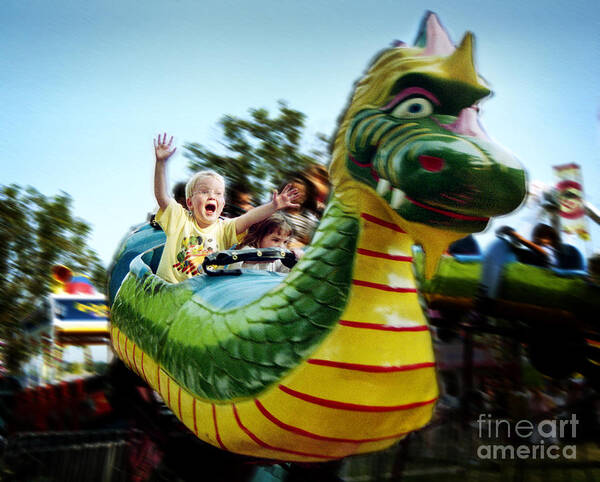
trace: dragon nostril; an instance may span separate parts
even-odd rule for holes
[[[430,172],[438,172],[442,170],[445,164],[444,159],[438,157],[425,155],[419,155],[418,159],[422,167],[426,170]]]

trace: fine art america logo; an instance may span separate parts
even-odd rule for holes
[[[535,423],[525,419],[513,422],[503,419],[492,419],[491,414],[480,414],[477,423],[479,440],[484,441],[477,449],[477,458],[484,460],[545,459],[557,459],[561,457],[565,459],[576,459],[576,445],[569,445],[563,443],[566,441],[574,441],[576,437],[576,427],[579,422],[575,414],[569,419],[552,420],[548,419]],[[508,440],[512,443],[501,443]]]

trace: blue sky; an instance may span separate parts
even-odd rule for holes
[[[152,187],[153,157],[152,138],[159,132],[173,133],[177,143],[198,142],[218,148],[217,120],[225,113],[242,116],[252,107],[265,107],[273,111],[279,98],[308,115],[307,145],[316,132],[331,133],[353,85],[375,53],[397,39],[412,43],[425,10],[435,11],[457,44],[467,29],[476,35],[476,64],[496,94],[483,105],[482,122],[489,135],[514,152],[527,168],[530,178],[552,183],[552,165],[570,162],[582,164],[587,199],[600,206],[599,106],[600,66],[600,7],[596,1],[567,0],[538,2],[506,1],[419,2],[410,0],[251,1],[148,0],[144,2],[123,1],[3,0],[0,21],[0,100],[2,105],[0,146],[1,184],[32,185],[49,196],[65,190],[73,197],[75,214],[94,226],[89,242],[107,265],[123,235],[155,208]],[[180,149],[168,168],[171,182],[187,178],[186,161]],[[594,249],[600,248],[600,232],[594,228]],[[522,219],[500,220],[520,227]]]

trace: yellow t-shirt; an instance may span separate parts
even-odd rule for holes
[[[234,219],[220,220],[205,228],[199,227],[192,214],[173,199],[171,199],[166,209],[158,211],[155,218],[166,234],[166,242],[157,272],[158,276],[169,282],[176,283],[202,273],[202,262],[207,255],[220,250],[227,249],[238,242]]]

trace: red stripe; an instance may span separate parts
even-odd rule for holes
[[[223,450],[227,450],[221,439],[218,428],[216,412],[216,408],[214,404],[212,404],[213,421],[214,425],[216,438],[219,445]]]
[[[148,382],[148,381],[147,377],[145,373],[144,364],[144,353],[142,350],[141,361],[142,371],[142,375],[147,384]]]
[[[385,253],[359,248],[356,253],[367,256],[372,257],[387,259],[395,261],[410,262],[414,261],[412,256],[392,255]]]
[[[178,387],[178,402],[179,418],[182,419],[181,401],[181,387]]]
[[[370,166],[371,164],[371,162],[369,161],[365,163],[361,163],[356,160],[353,156],[349,154],[348,156],[353,163],[360,167],[365,168]]]
[[[385,291],[401,293],[415,293],[417,292],[416,288],[391,287],[391,286],[367,281],[357,280],[352,280],[352,283],[357,286],[361,286],[366,287],[377,289]]]
[[[352,321],[344,320],[340,320],[339,325],[348,327],[364,329],[369,329],[386,331],[401,332],[413,332],[428,331],[429,327],[425,325],[402,327],[398,327],[377,323],[369,323]]]
[[[330,408],[340,409],[352,411],[365,412],[386,412],[407,410],[431,404],[437,400],[437,396],[433,399],[409,404],[392,406],[380,406],[355,404],[331,400],[313,396],[305,393],[299,392],[283,385],[279,385],[279,389],[285,393],[302,400],[318,405]]]
[[[196,416],[196,400],[197,399],[193,398],[193,412],[194,428],[194,432],[196,436],[198,436],[198,432]]]
[[[260,439],[246,427],[243,424],[240,418],[235,405],[232,405],[234,415],[239,427],[258,445],[262,447],[267,449],[295,455],[304,456],[313,458],[326,459],[333,459],[338,457],[326,456],[319,454],[315,454],[291,450],[273,446],[265,442]]]
[[[121,360],[125,361],[124,360],[124,358],[122,352],[120,340],[120,333],[117,333],[117,350],[120,356]]]
[[[371,167],[370,171],[372,176],[377,183],[379,182],[380,178],[376,170],[372,167]]]
[[[123,334],[121,331],[118,335],[118,342],[119,350],[121,357],[121,361],[122,359],[125,363],[127,361],[126,358],[126,352],[124,355],[123,351],[123,347],[121,343],[120,336],[120,334]],[[127,341],[127,339],[124,334],[124,337]]]
[[[170,408],[171,408],[171,404],[170,387],[170,376],[167,375],[167,385],[168,399],[168,403],[167,403]]]
[[[423,204],[408,197],[405,198],[413,204],[427,210],[441,214],[451,218],[463,220],[474,221],[486,221],[486,222],[490,219],[486,217],[481,217],[465,215],[444,210]]]
[[[373,438],[357,439],[349,439],[345,438],[329,437],[313,433],[292,425],[287,424],[278,419],[263,406],[259,400],[255,400],[255,403],[260,412],[271,422],[284,430],[303,436],[317,440],[345,443],[361,444],[360,443],[374,442],[391,439],[399,438],[411,432],[403,432],[391,435]]]
[[[373,223],[393,230],[400,233],[407,233],[401,227],[393,223],[384,220],[366,213],[361,213],[361,217],[366,220]]]
[[[426,362],[414,364],[391,366],[370,365],[349,363],[320,359],[309,359],[308,363],[315,365],[337,368],[349,370],[360,371],[374,373],[389,373],[416,370],[426,368],[431,368],[435,366],[435,362]]]
[[[128,344],[128,339],[129,338],[125,337],[125,354],[127,362],[130,368],[132,367],[131,361],[130,361],[127,348]]]
[[[135,370],[138,375],[140,374],[139,369],[137,365],[135,355],[136,349],[136,345],[134,342],[133,347],[133,361]]]
[[[116,351],[119,352],[120,352],[118,348],[118,334],[115,342],[114,331],[118,330],[117,329],[117,328],[113,326],[112,329],[112,344]]]

